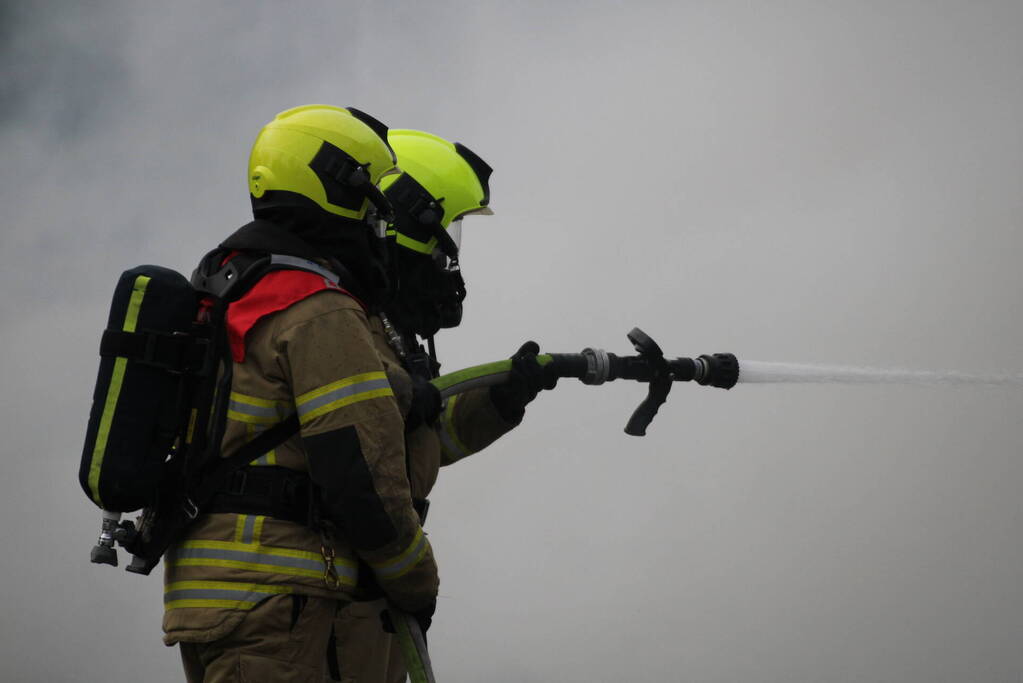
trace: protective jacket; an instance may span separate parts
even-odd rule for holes
[[[436,425],[421,425],[406,435],[411,493],[417,500],[426,498],[437,479],[440,467],[451,464],[488,446],[515,426],[502,418],[491,401],[489,390],[485,388],[462,393],[448,399]],[[400,649],[395,638],[381,629],[379,614],[386,605],[381,601],[351,603],[340,612],[334,626],[337,651],[336,663],[341,680],[357,683],[395,683],[406,680],[407,674]],[[373,315],[369,320],[375,344],[388,367],[388,372],[400,404],[404,406],[411,402],[412,380],[401,367],[398,357],[389,346],[382,321]]]
[[[298,522],[265,515],[218,512],[202,515],[165,556],[165,642],[210,642],[231,632],[251,608],[270,596],[288,593],[350,600],[358,595],[360,558],[391,601],[411,613],[429,605],[436,596],[438,580],[433,554],[412,503],[406,460],[403,413],[408,408],[410,389],[408,377],[381,343],[379,320],[368,315],[356,299],[327,285],[301,294],[242,326],[243,359],[236,354],[229,413],[221,452],[227,457],[261,431],[297,412],[301,432],[252,464],[306,473],[319,490],[320,511],[329,535]],[[248,295],[232,305],[228,318],[245,307]],[[437,473],[427,473],[412,479],[431,485]],[[250,295],[267,294],[256,285]]]

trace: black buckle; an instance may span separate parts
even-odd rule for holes
[[[160,368],[174,374],[194,373],[204,375],[211,371],[212,359],[209,352],[210,340],[182,332],[169,333],[148,330],[140,332],[145,336],[145,345],[138,362]]]
[[[337,182],[353,187],[360,187],[369,181],[369,174],[364,167],[356,162],[345,159],[339,160],[336,158],[330,160],[325,169],[328,174],[332,175]]]
[[[224,489],[220,492],[223,493],[233,495],[241,495],[245,492],[247,479],[247,473],[245,469],[239,469],[234,472]]]
[[[145,345],[140,362],[167,370],[173,373],[180,373],[182,368],[183,350],[182,344],[173,342],[183,341],[182,336],[188,337],[182,333],[174,333],[170,334],[146,330],[142,332],[145,336]]]

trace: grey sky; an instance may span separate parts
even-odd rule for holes
[[[7,469],[0,485],[5,609],[0,617],[0,679],[15,681],[180,680],[177,652],[160,644],[161,581],[87,563],[100,518],[75,479],[110,293],[121,270],[154,262],[189,272],[200,255],[247,218],[245,163],[253,136],[277,111],[309,101],[358,106],[392,126],[420,128],[464,142],[493,164],[493,217],[466,220],[463,266],[470,290],[463,327],[438,339],[446,371],[507,356],[529,337],[560,353],[592,346],[627,352],[626,331],[639,324],[673,356],[726,350],[751,359],[999,372],[1023,371],[1020,298],[1023,201],[1023,6],[1016,2],[605,2],[262,3],[61,2],[0,4],[0,196],[5,213],[0,340],[5,349],[3,411]],[[729,392],[679,385],[643,440],[621,433],[644,388],[617,384],[596,388],[566,383],[530,407],[524,425],[484,453],[441,473],[428,526],[442,571],[441,599],[430,642],[442,681],[1018,681],[1023,675],[1021,392],[1005,388],[740,386]]]

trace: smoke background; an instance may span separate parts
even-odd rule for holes
[[[595,346],[626,353],[625,332],[638,324],[674,356],[731,350],[741,358],[995,372],[1023,370],[1023,327],[1020,323],[1023,9],[1017,2],[654,2],[213,3],[7,2],[0,5],[0,197],[3,209],[0,327],[4,372],[0,653],[0,679],[12,681],[180,681],[177,652],[160,644],[161,581],[88,564],[100,517],[79,489],[76,474],[110,293],[122,269],[155,262],[189,273],[200,255],[248,218],[244,165],[253,136],[277,111],[309,101],[358,106],[394,127],[420,128],[466,143],[493,165],[493,217],[466,220],[463,266],[470,287],[464,326],[438,338],[446,371],[510,355],[528,337],[559,353]],[[1023,675],[1021,392],[1007,388],[740,386],[729,392],[679,385],[643,440],[620,431],[645,388],[621,383],[596,388],[567,382],[529,407],[523,426],[478,456],[442,472],[428,526],[442,571],[441,600],[430,637],[437,674],[443,681],[1019,681]]]

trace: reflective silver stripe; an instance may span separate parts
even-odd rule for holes
[[[440,438],[443,449],[452,455],[455,461],[473,454],[469,450],[462,445],[458,439],[455,429],[454,422],[454,407],[458,399],[457,394],[447,399],[444,403],[442,412],[442,416],[437,425],[436,430]]]
[[[196,548],[184,547],[178,549],[174,554],[174,559],[207,559],[222,560],[285,567],[315,571],[323,571],[324,567],[323,561],[254,552],[215,548]],[[345,567],[338,567],[339,573],[343,571]]]
[[[278,254],[271,254],[271,265],[282,265],[302,270],[313,272],[320,275],[330,282],[336,285],[339,281],[339,276],[331,271],[312,261],[293,256]]]
[[[254,532],[256,519],[256,515],[245,515],[241,543],[252,543],[254,538]]]
[[[217,548],[191,548],[185,547],[178,550],[175,554],[175,559],[213,559],[304,569],[314,571],[322,571],[324,567],[323,562],[303,558],[274,555],[270,554]]]
[[[298,406],[298,412],[300,421],[308,414],[317,409],[333,402],[371,391],[390,388],[389,381],[385,378],[360,382],[338,388],[311,399]]]
[[[262,418],[275,418],[279,417],[279,413],[276,407],[271,407],[259,406],[241,402],[233,399],[229,401],[228,410],[242,414]]]
[[[446,422],[438,425],[436,430],[441,441],[443,449],[452,455],[455,460],[459,460],[470,455],[459,447],[454,441],[448,431],[448,425]]]
[[[175,589],[164,594],[164,602],[168,603],[181,600],[226,600],[257,603],[280,593],[272,592],[205,588]]]
[[[420,560],[423,551],[428,542],[425,534],[420,530],[418,539],[413,546],[404,553],[405,557],[396,564],[390,565],[384,567],[374,564],[373,567],[378,577],[385,580],[399,576],[405,573]]]

